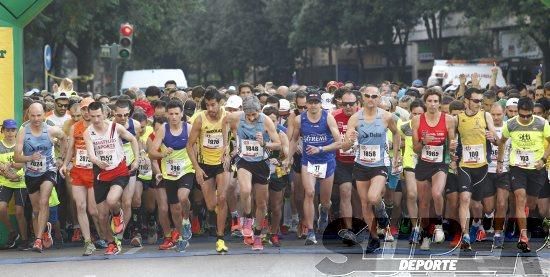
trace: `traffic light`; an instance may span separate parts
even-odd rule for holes
[[[132,25],[128,23],[124,23],[120,25],[119,34],[119,48],[118,55],[119,53],[119,58],[125,59],[129,59],[131,55],[134,29]]]

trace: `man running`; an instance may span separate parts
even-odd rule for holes
[[[58,142],[61,147],[60,152],[61,156],[65,155],[66,146],[65,135],[61,129],[55,126],[48,126],[44,121],[44,113],[43,106],[39,103],[32,103],[28,110],[29,120],[29,124],[19,130],[15,147],[14,160],[17,163],[25,163],[25,181],[31,202],[33,213],[33,226],[36,239],[33,246],[33,251],[42,252],[44,242],[41,238],[49,216],[49,208],[48,203],[53,187],[56,183],[57,169],[53,152],[53,138],[58,139]],[[51,246],[51,236],[48,236],[45,247]]]
[[[244,214],[242,232],[244,237],[245,243],[252,244],[252,250],[262,250],[263,247],[260,235],[262,230],[262,223],[265,217],[267,210],[269,169],[268,161],[269,151],[280,149],[281,143],[275,127],[271,120],[261,113],[261,106],[259,100],[254,96],[246,96],[243,100],[243,111],[231,113],[225,117],[225,121],[222,125],[224,129],[224,145],[228,145],[228,131],[227,124],[232,133],[237,135],[237,146],[236,150],[238,155],[236,158],[237,174],[240,193],[240,201]],[[252,228],[254,221],[252,214],[252,188],[254,188],[256,215],[255,217],[256,223],[254,230]],[[226,153],[225,163],[229,164],[229,159],[230,155]]]
[[[303,222],[308,229],[305,244],[312,245],[317,243],[313,227],[314,209],[315,183],[319,179],[320,187],[320,198],[318,228],[321,232],[328,226],[328,215],[331,204],[331,195],[335,169],[336,165],[335,160],[335,151],[341,147],[340,135],[337,124],[333,116],[328,112],[321,109],[321,94],[317,91],[312,91],[307,94],[306,98],[308,111],[296,116],[292,125],[293,130],[288,132],[293,136],[289,138],[290,146],[289,156],[292,156],[296,153],[299,135],[302,137],[303,145],[303,154],[301,163],[302,173],[302,185],[304,189],[303,211],[304,215]]]
[[[98,173],[95,178],[93,187],[95,200],[97,205],[99,220],[99,224],[102,229],[100,233],[106,241],[109,241],[105,255],[117,255],[121,250],[121,244],[115,235],[121,234],[124,230],[125,226],[120,201],[129,194],[130,190],[128,186],[129,176],[129,170],[124,157],[124,151],[122,145],[122,138],[130,142],[134,156],[139,154],[139,148],[137,140],[125,127],[119,124],[105,120],[104,105],[98,102],[89,103],[88,112],[92,123],[84,130],[83,135],[89,161],[99,168]],[[133,161],[129,169],[135,171],[138,166],[137,161]],[[112,217],[111,223],[109,223],[109,213]],[[113,234],[112,237],[107,234]]]
[[[204,96],[204,100],[206,104],[206,110],[200,112],[199,116],[194,120],[187,145],[187,152],[195,170],[196,181],[201,188],[210,218],[216,218],[217,226],[217,232],[216,251],[219,253],[227,252],[229,248],[225,247],[224,234],[227,214],[226,185],[223,163],[223,158],[225,147],[223,140],[222,124],[225,117],[226,113],[220,106],[221,94],[215,89],[207,88]],[[197,141],[198,145],[194,146]]]
[[[351,146],[356,140],[358,144],[358,150],[355,154],[355,162],[353,170],[354,179],[356,180],[358,193],[361,201],[363,219],[364,219],[369,227],[371,237],[366,251],[370,253],[376,251],[380,246],[380,241],[378,237],[373,208],[377,218],[387,217],[382,199],[382,195],[384,195],[388,173],[388,168],[389,164],[384,163],[388,153],[386,147],[386,133],[388,129],[393,133],[392,141],[394,154],[392,164],[394,173],[400,162],[400,136],[393,118],[392,114],[378,107],[380,99],[380,92],[378,88],[374,86],[367,86],[360,89],[364,101],[363,109],[351,116],[348,122],[348,126],[346,134],[346,146]]]

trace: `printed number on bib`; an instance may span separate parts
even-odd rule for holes
[[[322,164],[312,164],[309,162],[308,161],[307,172],[311,174],[315,177],[318,178],[325,178],[326,176],[327,165],[326,163]]]
[[[39,160],[35,160],[28,162],[27,163],[27,169],[31,171],[38,172],[46,172],[46,158],[45,156],[41,156],[43,157]]]
[[[380,146],[378,145],[360,145],[359,148],[360,151],[359,158],[360,161],[366,163],[375,163],[380,161],[381,159]]]
[[[91,161],[90,163],[89,157],[87,153],[87,150],[83,149],[77,149],[76,152],[76,166],[82,168],[90,169],[93,167]]]
[[[147,176],[152,176],[151,163],[149,159],[142,157],[139,161],[139,171],[140,175]]]
[[[109,165],[106,167],[110,167],[113,166],[113,155],[109,154],[104,154],[99,156],[100,161],[105,162]]]
[[[535,162],[534,157],[534,153],[533,151],[525,150],[516,150],[516,158],[515,162],[516,166],[525,167],[534,167]]]
[[[483,149],[483,145],[465,145],[463,146],[462,157],[462,161],[465,163],[481,163],[485,162],[485,153]]]
[[[207,148],[216,149],[221,148],[223,145],[223,137],[222,133],[206,133],[204,134],[203,143],[203,147]]]
[[[421,159],[424,161],[434,163],[439,163],[443,162],[443,146],[436,146],[424,145],[422,149],[421,155]]]
[[[254,140],[241,140],[241,152],[243,156],[252,157],[260,157],[262,152],[263,152],[263,147],[261,147],[259,142]]]
[[[185,165],[184,160],[168,160],[166,163],[167,167],[166,165],[167,175],[169,176],[176,177],[180,176],[183,171]]]

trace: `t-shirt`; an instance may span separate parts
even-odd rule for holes
[[[544,153],[544,141],[550,137],[550,127],[547,121],[543,118],[538,116],[534,116],[529,124],[525,125],[521,124],[517,116],[505,122],[502,132],[503,137],[511,138],[510,166],[515,166],[526,169],[535,169],[535,163],[543,157]]]

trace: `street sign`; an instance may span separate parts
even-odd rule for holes
[[[44,48],[44,66],[46,71],[48,71],[51,69],[52,65],[51,48],[47,43]]]
[[[100,53],[100,57],[103,58],[111,58],[111,47],[109,45],[105,44],[106,45],[101,45]]]

